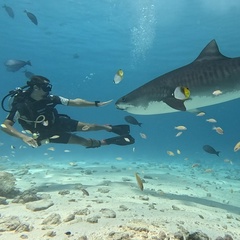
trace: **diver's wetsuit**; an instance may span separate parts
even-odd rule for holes
[[[17,98],[13,101],[12,108],[6,119],[10,120],[14,122],[18,121],[24,129],[29,131],[34,134],[34,133],[38,134],[38,138],[36,140],[40,146],[42,140],[48,139],[49,142],[60,143],[68,143],[71,133],[76,131],[78,122],[79,121],[71,119],[68,115],[58,114],[55,106],[59,104],[66,105],[68,104],[69,99],[64,98],[59,96],[49,95],[45,98],[39,101],[34,100],[30,96],[26,95],[22,100],[18,102]]]

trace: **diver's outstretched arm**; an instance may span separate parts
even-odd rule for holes
[[[107,105],[113,101],[111,100],[102,102],[98,101],[95,101],[93,102],[78,98],[74,99],[70,99],[68,103],[68,106],[84,107],[88,107],[95,106],[99,107]]]

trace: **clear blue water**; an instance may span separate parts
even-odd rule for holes
[[[240,7],[240,2],[236,0],[205,0],[199,1],[175,0],[171,1],[147,0],[129,0],[75,1],[71,0],[47,1],[13,1],[3,1],[14,9],[15,18],[11,19],[3,8],[0,14],[1,44],[0,65],[1,82],[0,95],[4,96],[10,90],[25,84],[26,79],[22,70],[14,73],[6,71],[3,63],[8,59],[31,60],[32,66],[25,69],[49,78],[53,84],[53,94],[59,95],[69,98],[74,98],[78,97],[89,100],[98,100],[102,101],[112,99],[116,100],[123,95],[154,78],[193,61],[206,44],[215,38],[223,55],[231,57],[240,56],[240,23],[239,19]],[[170,161],[175,164],[182,164],[184,158],[188,158],[193,163],[199,161],[204,163],[209,167],[215,168],[227,166],[223,160],[227,158],[232,160],[235,164],[227,167],[239,169],[239,152],[234,153],[233,148],[240,139],[239,110],[239,100],[201,109],[206,112],[208,117],[212,117],[218,120],[218,124],[224,129],[224,135],[219,135],[212,130],[212,125],[205,121],[206,117],[200,117],[187,113],[177,113],[149,116],[135,116],[143,124],[141,128],[132,125],[132,135],[136,138],[135,153],[132,146],[123,147],[112,146],[96,149],[86,149],[80,146],[70,146],[54,145],[56,152],[49,152],[48,156],[44,155],[50,145],[35,149],[18,149],[23,143],[19,140],[10,137],[1,132],[0,140],[3,144],[0,148],[2,156],[9,156],[10,161],[42,161],[50,156],[54,157],[55,161],[84,160],[91,159],[101,161],[122,157],[127,161],[141,161],[145,162],[156,161]],[[124,123],[124,117],[130,114],[117,110],[112,104],[103,108],[70,108],[59,106],[59,111],[81,121],[103,124],[119,124]],[[209,144],[221,151],[220,158],[206,153],[201,149],[204,144]],[[125,73],[123,81],[116,86],[113,82],[113,76],[120,67]],[[100,139],[113,136],[106,132],[96,132],[92,133],[84,133],[83,136]],[[39,23],[37,27],[29,20],[24,12],[25,8],[37,16]],[[174,127],[178,125],[185,125],[188,129],[183,135],[176,139]],[[176,152],[179,148],[183,154],[170,158],[166,153],[167,149]],[[6,115],[5,111],[0,111],[0,116],[3,122]],[[147,134],[147,139],[141,139],[139,132]],[[68,149],[72,151],[63,155],[63,149]],[[17,147],[12,154],[11,144]],[[74,58],[74,54],[78,54],[79,58]]]

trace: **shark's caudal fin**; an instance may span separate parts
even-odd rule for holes
[[[221,54],[219,50],[218,46],[215,40],[211,40],[201,52],[197,58],[196,58],[194,62],[200,62],[208,60],[216,60],[227,59],[231,59]]]

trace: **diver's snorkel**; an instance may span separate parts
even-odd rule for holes
[[[1,106],[4,111],[9,112],[11,111],[9,110],[8,110],[4,107],[4,103],[7,97],[10,97],[10,99],[23,92],[24,89],[29,87],[27,84],[26,86],[20,87],[18,87],[14,90],[9,91],[9,93],[5,96],[3,98],[1,102]]]

